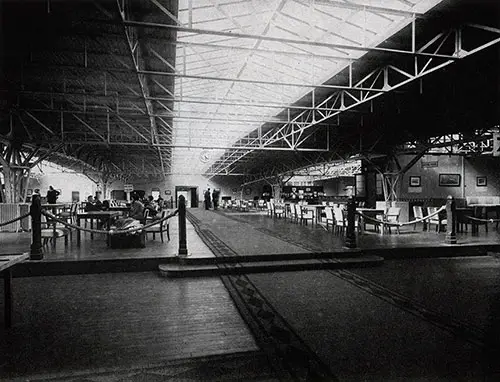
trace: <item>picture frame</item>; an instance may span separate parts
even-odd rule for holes
[[[477,176],[476,179],[476,186],[479,187],[486,187],[487,185],[487,177],[485,176]]]
[[[421,176],[410,176],[409,179],[409,187],[420,187],[421,185]]]
[[[456,187],[460,186],[461,182],[461,176],[460,174],[442,173],[444,174],[439,174],[439,186],[444,187]]]

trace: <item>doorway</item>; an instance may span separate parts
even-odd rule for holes
[[[176,203],[176,207],[178,207],[178,202],[179,198],[181,195],[185,197],[186,203],[186,208],[197,208],[198,206],[198,187],[186,186],[177,186],[175,187],[176,199],[175,197]]]

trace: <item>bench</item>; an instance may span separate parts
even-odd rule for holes
[[[12,321],[12,293],[11,286],[12,274],[11,269],[14,265],[24,261],[29,258],[29,253],[22,253],[24,254],[8,255],[0,255],[0,273],[2,274],[4,281],[4,312],[5,320],[4,324],[5,328],[10,328]]]

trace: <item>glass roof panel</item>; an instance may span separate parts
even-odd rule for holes
[[[231,146],[267,121],[276,121],[275,117],[285,109],[265,105],[287,105],[292,104],[346,67],[350,61],[360,58],[365,52],[339,47],[311,45],[316,42],[323,43],[374,47],[410,23],[413,12],[424,13],[441,0],[352,0],[348,2],[335,0],[179,0],[179,19],[183,26],[218,32],[227,32],[246,36],[231,36],[203,33],[178,32],[176,68],[179,73],[201,78],[175,78],[175,107],[173,144],[181,147],[172,150],[172,167],[174,173],[202,173]],[[270,37],[274,40],[261,40],[260,36]],[[279,39],[298,40],[307,44]],[[204,102],[191,103],[195,98]],[[250,102],[260,103],[253,107]]]

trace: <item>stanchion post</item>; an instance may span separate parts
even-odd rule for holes
[[[357,246],[356,242],[355,223],[355,212],[356,208],[355,197],[351,196],[348,201],[347,206],[347,227],[345,243],[345,247],[350,248],[356,248]]]
[[[179,198],[178,204],[179,238],[179,244],[178,257],[185,257],[188,255],[187,244],[186,221],[186,204],[185,197],[181,195]]]
[[[42,260],[43,256],[41,240],[41,202],[40,195],[35,194],[32,199],[32,203],[30,207],[30,213],[32,221],[32,241],[30,255],[30,260]]]
[[[456,224],[457,220],[456,207],[455,199],[451,196],[448,196],[446,205],[447,221],[447,231],[445,241],[448,244],[457,244],[456,231]]]

